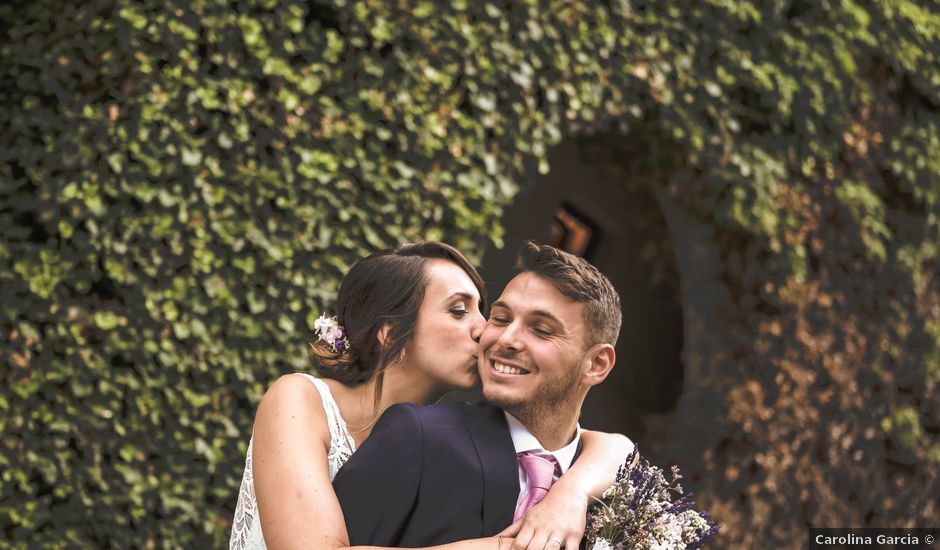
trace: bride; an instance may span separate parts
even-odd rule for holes
[[[457,249],[442,243],[423,241],[380,251],[358,262],[345,276],[340,287],[335,319],[321,317],[315,327],[320,338],[310,347],[318,365],[319,379],[306,374],[284,375],[264,395],[257,412],[231,533],[230,549],[297,548],[336,550],[349,547],[342,511],[330,483],[338,470],[368,435],[383,410],[396,403],[432,404],[450,391],[471,389],[478,384],[477,343],[484,325],[485,289],[480,276]],[[617,469],[633,445],[624,436],[583,431],[583,453],[567,473],[555,483],[544,500],[502,533],[498,541],[505,548],[526,548],[530,541],[561,533],[566,541],[581,540],[589,497],[600,495],[614,480]],[[495,549],[498,543],[492,537],[457,542],[433,548],[452,550]]]

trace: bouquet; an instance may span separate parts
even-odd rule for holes
[[[706,540],[717,532],[720,527],[711,522],[708,513],[695,511],[691,493],[684,494],[679,482],[682,478],[677,467],[672,466],[672,480],[667,482],[662,470],[641,457],[635,447],[619,471],[616,482],[607,490],[589,512],[587,517],[586,548],[590,550],[655,550],[700,548]]]

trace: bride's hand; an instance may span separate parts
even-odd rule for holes
[[[499,534],[507,537],[516,536],[510,550],[556,550],[560,548],[575,550],[579,547],[586,525],[586,516],[589,497],[584,491],[562,477],[554,485],[542,501],[527,511],[525,515]],[[560,541],[560,546],[556,544],[550,540]]]

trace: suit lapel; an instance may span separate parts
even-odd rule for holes
[[[499,532],[511,523],[519,492],[518,469],[513,443],[502,411],[494,407],[483,405],[467,410],[469,428],[481,465],[483,476],[483,536],[489,536]]]

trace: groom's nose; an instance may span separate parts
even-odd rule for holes
[[[503,328],[496,342],[496,346],[497,350],[502,350],[510,352],[518,352],[522,347],[520,329],[519,324],[515,322],[511,322]]]

